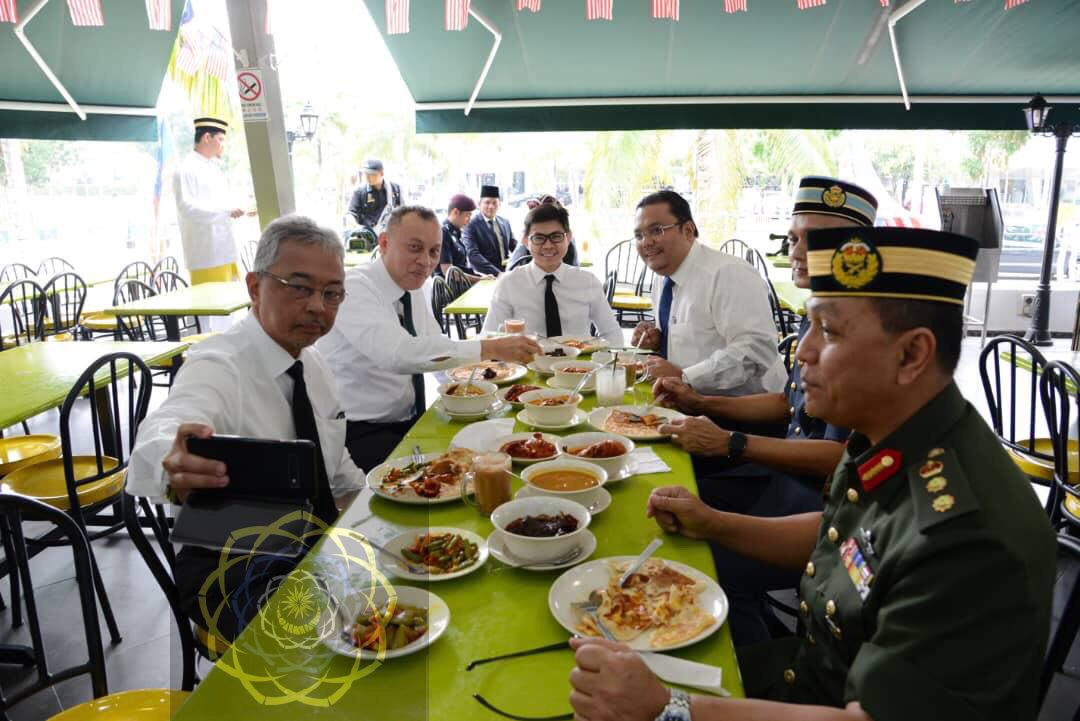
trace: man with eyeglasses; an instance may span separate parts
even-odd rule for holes
[[[742,259],[708,248],[696,241],[699,233],[686,200],[676,192],[667,190],[648,195],[637,204],[634,236],[639,256],[662,280],[653,283],[653,307],[658,322],[642,322],[634,329],[632,344],[658,353],[648,360],[651,376],[681,378],[698,392],[731,395],[780,391],[787,375],[776,348],[776,333],[766,287],[756,271]]]
[[[511,255],[507,264],[507,269],[512,270],[527,262],[531,262],[532,254],[528,243],[522,242],[515,249]],[[564,255],[562,259],[564,263],[573,266],[580,266],[575,239],[571,237]],[[532,210],[541,205],[549,204],[563,207],[561,202],[552,195],[546,194],[537,198],[527,201],[528,209]]]
[[[300,216],[286,216],[268,224],[259,241],[253,269],[245,278],[252,303],[251,314],[225,332],[207,339],[191,349],[165,401],[141,423],[131,456],[126,485],[127,493],[160,502],[182,502],[193,489],[227,487],[230,470],[221,462],[187,452],[188,436],[208,437],[216,433],[268,439],[304,439],[313,441],[319,450],[314,511],[328,525],[363,484],[364,475],[345,450],[345,421],[341,418],[334,381],[324,360],[311,345],[329,331],[345,298],[344,247],[334,232]],[[177,556],[176,579],[183,608],[203,628],[209,628],[207,619],[201,617],[197,597],[205,579],[218,565],[220,553],[185,546]],[[227,603],[222,617],[213,622],[214,631],[232,638],[249,619],[233,615]]]
[[[597,333],[613,346],[622,346],[623,340],[622,331],[603,293],[602,283],[589,271],[565,263],[563,259],[572,238],[567,211],[561,205],[543,204],[528,212],[524,222],[526,239],[533,261],[500,276],[495,286],[491,303],[484,325],[484,331],[496,331],[503,322],[511,318],[524,320],[527,331],[549,337],[563,335],[589,335],[594,325]]]
[[[336,375],[347,422],[346,444],[357,465],[368,470],[384,461],[427,407],[423,374],[485,359],[528,363],[541,349],[534,340],[521,336],[481,340],[449,340],[436,321],[422,289],[440,259],[442,238],[439,224],[432,210],[418,206],[402,206],[392,212],[385,232],[379,236],[379,258],[349,271],[345,284],[350,295],[332,331],[317,345]]]

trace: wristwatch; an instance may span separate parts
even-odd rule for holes
[[[690,706],[690,696],[684,691],[677,689],[669,689],[670,693],[670,697],[669,701],[660,714],[656,717],[655,721],[692,721]]]
[[[737,460],[743,453],[747,445],[747,439],[745,434],[737,431],[730,433],[729,446],[727,457],[730,460]]]

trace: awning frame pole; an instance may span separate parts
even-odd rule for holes
[[[94,105],[81,105],[80,108],[87,114],[119,115],[136,116],[154,116],[158,114],[156,108],[149,107],[116,106]],[[0,110],[24,111],[33,112],[70,112],[70,106],[60,103],[52,103],[33,101],[18,101],[0,100]]]
[[[495,56],[501,44],[502,34],[496,26],[470,3],[469,14],[476,18],[493,36],[494,40],[490,51],[468,101],[464,108],[464,116],[469,115],[475,103],[480,90],[484,83],[491,67]]]
[[[25,27],[50,0],[37,0],[31,7],[23,18],[15,25],[14,33],[43,73],[65,100],[73,111],[81,120],[85,121],[87,117],[85,112],[67,90],[38,52],[25,34]]]
[[[927,1],[925,0],[911,0],[890,14],[888,21],[888,28],[893,57],[899,82],[905,109],[910,110],[911,104],[907,89],[902,67],[895,35],[895,27],[898,22]]]

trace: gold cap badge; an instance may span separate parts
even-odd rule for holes
[[[832,273],[835,280],[846,288],[853,289],[862,288],[874,280],[880,271],[881,265],[881,259],[878,251],[861,239],[853,237],[837,249],[833,254],[831,262]]]
[[[847,198],[846,193],[837,185],[834,185],[822,191],[822,202],[827,206],[831,208],[839,208],[845,205]]]

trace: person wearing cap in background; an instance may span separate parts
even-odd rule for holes
[[[224,120],[208,117],[201,117],[194,120],[194,151],[186,156],[174,175],[174,193],[185,260],[193,284],[239,280],[238,253],[232,225],[234,219],[245,215],[245,210],[231,204],[229,187],[224,172],[216,161],[223,156],[228,125]],[[247,211],[248,215],[254,215],[254,211]]]
[[[673,719],[763,718],[841,720],[979,719],[983,721],[1034,719],[1050,619],[1056,557],[1054,533],[1029,481],[1005,453],[999,439],[952,381],[963,337],[963,299],[974,269],[978,243],[970,238],[937,231],[901,228],[839,228],[812,231],[807,238],[807,262],[812,294],[807,304],[811,327],[797,349],[809,414],[854,430],[828,486],[824,511],[768,520],[711,510],[681,486],[653,490],[647,511],[665,531],[717,542],[771,564],[803,569],[800,592],[801,635],[738,650],[740,674],[749,697],[787,703],[695,697],[665,689],[634,654],[613,643],[573,640],[578,668],[570,676],[576,717],[653,720],[670,708]]]
[[[710,506],[720,510],[771,518],[822,509],[822,487],[840,459],[849,431],[807,414],[798,363],[794,363],[782,392],[741,396],[701,395],[678,377],[659,378],[653,389],[659,403],[687,414],[699,414],[667,425],[675,444],[692,453],[700,497]],[[806,263],[806,236],[810,230],[833,227],[872,226],[876,216],[877,199],[861,187],[834,178],[806,177],[800,181],[788,233],[793,285],[804,290],[810,287]],[[764,595],[767,591],[796,587],[800,572],[766,565],[714,545],[713,552],[718,577],[730,599],[729,624],[736,647],[769,640],[771,627],[786,632],[773,615]],[[767,424],[786,426],[785,438],[749,432]],[[799,341],[807,334],[811,323],[804,315],[798,331]]]
[[[377,233],[384,229],[385,223],[381,222],[393,209],[402,205],[401,187],[396,183],[385,180],[382,160],[368,159],[359,172],[364,175],[366,182],[355,190],[348,207],[348,213],[359,225],[369,227]]]
[[[463,271],[471,282],[475,282],[487,276],[472,274],[465,247],[462,241],[462,230],[469,222],[476,208],[476,203],[466,194],[455,194],[449,201],[446,219],[442,222],[442,244],[439,264],[436,268],[435,273],[444,277],[451,266],[456,267]]]
[[[510,257],[507,264],[507,270],[516,269],[520,264],[531,261],[531,252],[528,243],[522,242],[517,245]],[[563,207],[562,203],[552,195],[545,194],[537,198],[527,200],[527,206],[530,211],[542,205],[548,204]],[[566,265],[575,266],[580,266],[577,252],[576,241],[571,237],[570,241],[562,260]],[[617,345],[623,345],[621,339]],[[527,257],[530,261],[523,260]]]
[[[507,260],[517,245],[509,221],[497,214],[500,203],[500,192],[497,186],[483,185],[481,189],[481,198],[479,204],[480,214],[475,214],[463,230],[462,237],[467,253],[469,262],[475,272],[497,276],[505,269]]]

